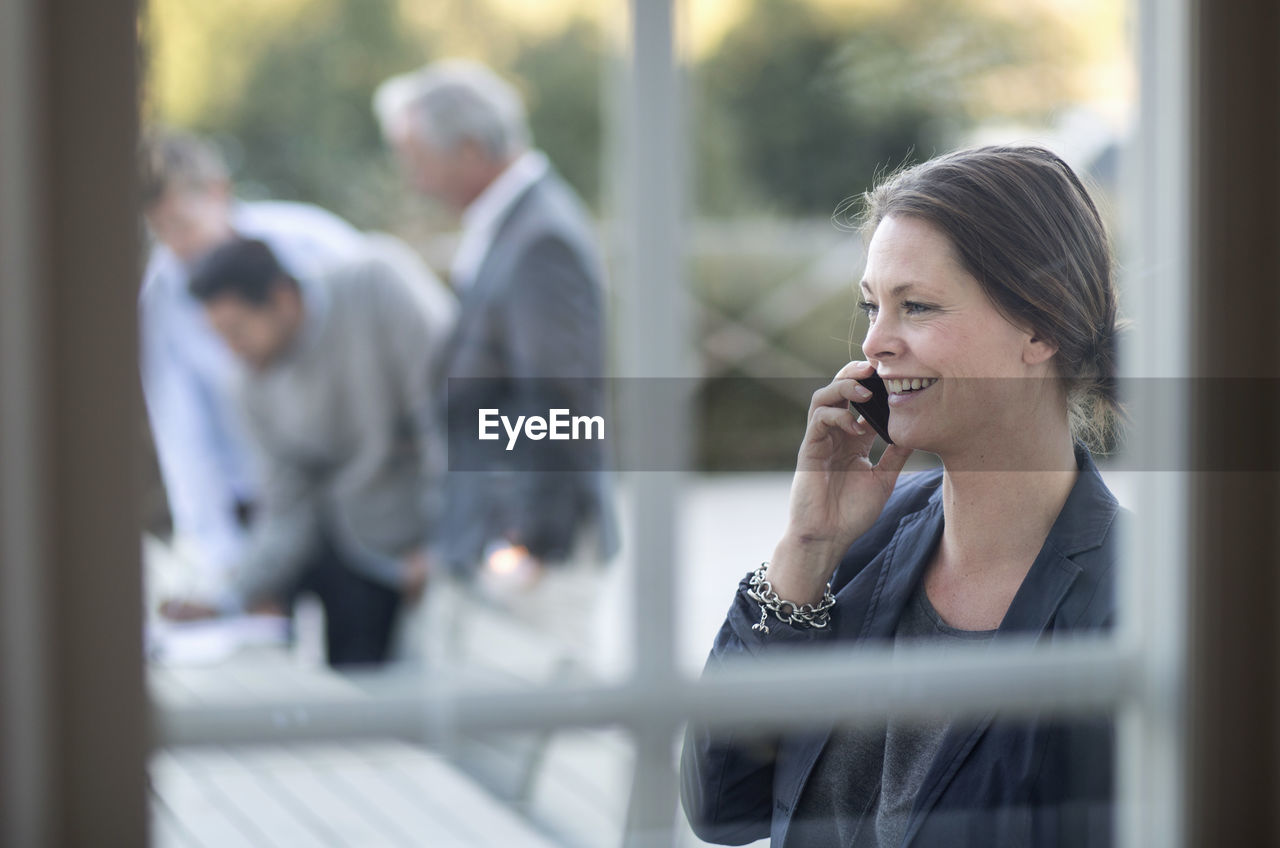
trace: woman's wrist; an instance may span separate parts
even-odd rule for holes
[[[802,629],[824,630],[831,622],[831,610],[837,602],[830,590],[830,583],[825,587],[823,597],[817,603],[796,603],[785,599],[776,593],[766,574],[768,563],[762,563],[747,579],[746,595],[758,604],[760,609],[760,621],[752,626],[752,631],[768,636],[771,631],[769,623],[771,617],[780,623]]]
[[[768,580],[780,597],[797,604],[816,603],[822,598],[843,549],[836,543],[830,540],[801,537],[789,532],[778,542],[767,570]]]

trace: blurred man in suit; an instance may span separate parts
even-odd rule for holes
[[[447,60],[386,81],[375,94],[374,110],[413,187],[461,215],[462,235],[450,269],[450,279],[462,302],[457,328],[444,354],[440,376],[450,395],[449,452],[451,467],[473,467],[469,453],[477,449],[476,405],[516,415],[564,408],[594,415],[602,413],[605,364],[605,322],[601,264],[586,210],[540,152],[532,148],[522,100],[514,88],[483,65]],[[540,444],[546,450],[537,470],[450,473],[432,548],[433,561],[456,575],[473,575],[478,568],[483,581],[505,576],[509,585],[544,583],[562,565],[588,557],[599,563],[616,549],[616,535],[601,448],[580,441]]]

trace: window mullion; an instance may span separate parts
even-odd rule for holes
[[[159,710],[157,735],[161,744],[276,742],[348,737],[400,736],[412,739],[447,739],[458,733],[621,725],[643,733],[673,728],[687,718],[714,724],[798,728],[837,720],[874,720],[889,716],[981,715],[997,708],[1003,714],[1062,714],[1117,710],[1140,696],[1143,679],[1142,655],[1104,638],[1081,638],[1069,644],[958,651],[943,655],[927,648],[849,652],[815,651],[734,664],[697,682],[671,678],[660,687],[638,678],[618,685],[550,686],[524,691],[435,687],[355,700],[350,697],[290,699],[274,695],[271,699],[190,705]],[[1152,691],[1168,691],[1167,682]],[[199,675],[199,669],[179,673]]]

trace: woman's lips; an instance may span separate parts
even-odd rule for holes
[[[908,391],[926,388],[936,382],[939,378],[923,377],[916,377],[914,378],[886,378],[885,382],[888,389],[891,393],[904,393]]]
[[[885,383],[889,393],[888,402],[891,407],[900,407],[911,403],[931,387],[938,382],[938,378],[903,378],[901,379],[886,379]]]

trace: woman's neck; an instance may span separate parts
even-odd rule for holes
[[[999,463],[978,463],[971,454],[964,462],[944,457],[943,499],[944,533],[938,561],[954,574],[997,577],[1022,569],[1022,575],[1029,568],[1072,489],[1078,474],[1072,439],[1064,421],[1062,428],[1027,430],[1039,437],[1003,448]]]

